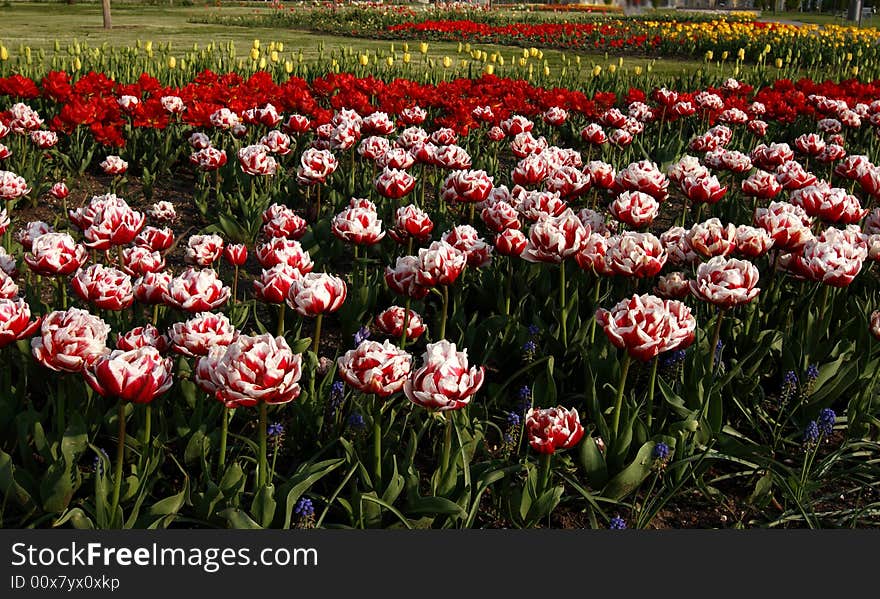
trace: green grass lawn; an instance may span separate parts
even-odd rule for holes
[[[765,21],[790,21],[823,25],[855,26],[857,23],[849,21],[842,17],[835,14],[827,13],[820,13],[789,11],[776,13],[765,11],[758,20]],[[862,19],[861,27],[877,27],[880,23],[880,15]]]
[[[0,7],[0,42],[14,51],[21,45],[52,52],[56,39],[63,47],[76,40],[95,46],[106,42],[114,46],[131,46],[137,41],[170,42],[182,52],[197,44],[202,47],[211,42],[225,43],[233,40],[241,57],[246,54],[253,40],[284,42],[286,51],[302,48],[306,60],[317,60],[322,42],[326,52],[352,48],[356,51],[388,50],[392,42],[334,36],[277,28],[257,28],[191,23],[187,19],[210,12],[233,15],[265,8],[256,3],[250,7],[161,7],[132,4],[113,5],[113,30],[103,30],[100,4],[16,3]],[[693,71],[704,65],[699,61],[660,59],[654,62],[653,69],[656,74],[678,75]],[[437,60],[446,55],[457,58],[458,43],[431,42],[429,55]],[[604,66],[617,63],[617,58],[597,53],[578,53],[586,63],[594,62]],[[490,53],[499,51],[507,59],[522,52],[521,48],[492,45],[474,45]],[[546,49],[543,54],[552,67],[561,64],[560,52]],[[628,66],[648,65],[649,59],[628,57],[624,60]],[[394,46],[401,48],[400,40]]]

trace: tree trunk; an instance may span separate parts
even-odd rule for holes
[[[110,0],[102,0],[103,21],[103,25],[104,29],[112,29]]]

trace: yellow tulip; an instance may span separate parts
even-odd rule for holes
[[[738,60],[742,60],[741,61],[745,59],[745,50],[742,48],[740,48],[737,53],[737,56]]]
[[[277,49],[279,52],[283,52],[284,50],[284,46],[283,42],[278,42],[277,45]]]
[[[727,52],[726,50],[722,52],[721,59],[723,61],[727,59],[729,55],[728,50]]]
[[[471,46],[469,42],[467,42],[466,44],[465,42],[464,48],[465,52],[471,53]]]
[[[258,39],[254,39],[252,44],[252,48],[256,50],[258,50],[260,47],[260,40]]]
[[[705,60],[708,61],[712,61],[714,57],[714,54],[712,50],[708,50],[705,55]]]
[[[403,46],[403,52],[409,52],[409,46],[407,42],[404,42],[402,48]]]
[[[529,53],[531,57],[537,57],[539,52],[539,51],[537,48],[533,47],[530,48],[529,49]]]
[[[369,56],[365,54],[359,54],[358,57],[358,61],[360,65],[366,67],[369,63]]]
[[[489,61],[493,63],[495,63],[497,60],[497,54],[493,52],[489,56]]]
[[[272,50],[270,56],[270,60],[274,63],[280,62],[279,61],[279,56],[278,51],[274,50]]]
[[[274,41],[273,41],[269,43],[268,50],[270,53],[276,49],[276,45]]]
[[[9,60],[9,54],[8,49],[4,46],[0,46],[0,60],[5,61]]]
[[[83,66],[79,57],[76,57],[73,64],[74,70],[78,70]]]
[[[177,62],[175,57],[173,56],[169,56],[167,61],[167,65],[169,69],[175,69],[176,67]]]
[[[256,48],[252,48],[250,52],[250,56],[252,60],[256,61],[260,56],[260,51]]]
[[[518,59],[518,65],[521,67],[525,67],[527,63],[527,59],[522,57]]]
[[[461,53],[463,48],[463,44],[460,42],[459,41],[457,48],[457,53]]]
[[[144,49],[148,52],[152,51],[153,47],[153,42],[150,40],[149,40],[145,43],[144,48]]]
[[[642,67],[641,66],[638,66],[634,67],[634,72],[637,76],[641,75],[642,71]]]
[[[592,75],[595,77],[600,75],[602,71],[602,67],[599,65],[595,65],[592,70]]]
[[[544,76],[549,76],[550,74],[550,70],[549,66],[544,66],[543,70]]]
[[[783,62],[781,58],[776,58],[775,60],[775,64],[776,68],[782,68],[783,64]]]
[[[494,65],[492,64],[486,64],[484,67],[483,72],[487,75],[493,75],[494,73]]]
[[[530,55],[529,49],[523,48],[522,53],[523,51],[523,56],[524,58],[528,58]]]
[[[264,56],[260,58],[259,63],[259,68],[262,70],[266,69],[267,63],[265,56]]]
[[[499,54],[498,59],[497,61],[500,66],[503,66],[505,61],[504,60],[504,56]]]
[[[853,76],[857,76],[859,72],[859,67],[856,65],[852,67],[851,70]]]
[[[385,60],[387,66],[389,67],[393,66],[394,60],[395,59],[391,56],[387,56]]]
[[[411,59],[411,54],[408,52],[404,52],[402,56],[402,59],[405,64],[409,63]]]
[[[420,42],[419,47],[419,52],[423,54],[427,54],[428,52],[429,46],[427,42]]]
[[[293,69],[294,66],[292,62],[288,60],[289,61],[285,61],[284,68],[286,73],[288,74],[292,73]]]
[[[449,56],[444,56],[442,59],[442,64],[444,69],[449,69],[452,65],[452,60]]]
[[[608,65],[608,69],[609,73],[613,74],[615,73],[617,69],[617,65],[613,64]]]

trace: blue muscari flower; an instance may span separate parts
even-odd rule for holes
[[[814,381],[819,375],[819,370],[817,364],[812,364],[808,366],[806,372],[806,376],[810,382]]]
[[[670,449],[668,445],[663,442],[658,442],[654,447],[652,451],[653,458],[660,460],[664,460],[668,458],[670,454]]]
[[[684,361],[686,354],[685,350],[677,350],[664,355],[661,361],[660,366],[667,368],[674,366]]]
[[[268,425],[267,432],[268,437],[273,438],[278,438],[284,435],[285,430],[283,425],[278,422],[274,422]]]
[[[822,409],[817,420],[817,427],[820,432],[827,436],[832,434],[834,425],[836,421],[836,413],[831,408]]]
[[[330,407],[335,410],[342,404],[344,396],[344,385],[342,381],[336,381],[331,385],[330,398]]]
[[[103,472],[103,464],[101,456],[96,455],[94,459],[94,467],[96,471]],[[100,452],[103,456],[105,458],[109,460],[110,459],[108,454],[103,448],[99,448]]]
[[[514,412],[509,412],[507,416],[507,423],[509,427],[516,427],[520,426],[521,422],[521,416]]]
[[[312,517],[315,511],[313,504],[311,500],[307,498],[301,498],[296,504],[294,509],[294,513],[303,519]]]
[[[354,344],[358,345],[370,338],[370,332],[368,328],[362,326],[354,335]]]
[[[365,428],[366,424],[364,419],[362,415],[356,412],[354,412],[349,416],[348,421],[348,425],[352,428],[358,430]]]
[[[518,390],[518,398],[522,401],[526,401],[531,399],[531,390],[529,386],[525,385]]]
[[[626,521],[617,515],[610,520],[608,528],[611,530],[623,530],[627,529]]]
[[[803,434],[803,442],[806,444],[810,444],[814,443],[818,440],[819,434],[819,428],[816,421],[810,421],[805,428]]]
[[[540,328],[535,324],[531,324],[530,326],[529,324],[528,331],[529,335],[533,337],[537,336],[540,332]]]
[[[537,349],[537,344],[532,340],[528,340],[523,346],[523,352],[527,354],[533,354]]]
[[[790,370],[785,373],[783,380],[783,385],[797,385],[798,381],[798,378],[796,374],[793,370]]]

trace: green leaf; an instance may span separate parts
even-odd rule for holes
[[[468,514],[460,505],[444,497],[436,496],[430,496],[428,497],[420,497],[416,500],[411,502],[407,508],[407,512],[413,515],[421,515],[425,514],[432,515],[451,515],[460,517],[464,517]]]
[[[608,480],[609,475],[604,456],[597,446],[595,439],[591,436],[586,436],[579,446],[579,462],[584,470],[587,481],[590,487],[594,489],[600,489],[604,487]]]
[[[602,494],[610,499],[619,500],[626,496],[638,488],[651,471],[654,461],[652,454],[655,445],[655,441],[647,441],[639,450],[634,460],[622,471],[612,479],[605,488]]]
[[[231,528],[238,529],[261,529],[261,526],[249,517],[245,512],[238,508],[227,508],[220,513],[220,516],[227,521]]]
[[[283,528],[290,528],[292,513],[299,498],[319,480],[344,464],[345,458],[337,458],[318,462],[300,470],[286,483],[279,490],[280,496],[286,496],[285,503],[285,519]]]
[[[59,460],[50,466],[40,485],[40,493],[44,510],[50,513],[61,513],[66,509],[73,496],[74,490],[71,468],[63,460]]]
[[[550,515],[559,503],[564,489],[561,484],[546,491],[533,501],[526,517],[526,521],[531,524],[535,523]]]
[[[10,499],[20,506],[25,509],[31,509],[34,505],[31,493],[16,481],[15,467],[12,462],[11,456],[0,449],[0,491],[5,501]]]
[[[276,502],[274,498],[275,486],[271,484],[267,484],[258,490],[254,497],[251,508],[252,513],[261,527],[266,528],[270,527],[276,508]]]

